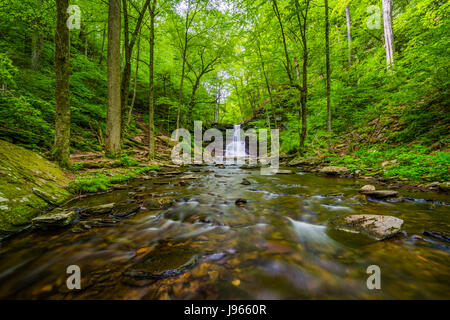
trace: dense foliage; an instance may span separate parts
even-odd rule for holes
[[[334,163],[382,170],[386,176],[448,180],[450,128],[449,87],[449,3],[445,1],[423,0],[393,0],[394,62],[387,67],[385,53],[381,1],[329,0],[329,22],[331,102],[331,132],[327,128],[325,14],[323,2],[299,0],[256,1],[250,0],[172,0],[157,2],[155,36],[155,124],[157,134],[169,135],[176,127],[179,107],[181,126],[191,128],[194,120],[201,120],[208,126],[218,123],[237,123],[245,121],[258,128],[280,127],[282,153],[293,154],[299,150],[301,122],[298,84],[306,69],[308,89],[299,93],[305,95],[307,126],[306,146],[301,155],[329,155]],[[4,0],[0,6],[0,138],[49,154],[54,140],[55,105],[54,32],[56,23],[55,2],[51,0]],[[71,46],[70,100],[72,115],[71,151],[104,149],[107,89],[107,25],[108,2],[99,0],[74,0],[69,3],[81,8],[81,29],[70,30]],[[145,12],[144,17],[132,55],[131,68],[132,72],[128,103],[131,110],[127,115],[124,138],[129,137],[148,123],[149,59],[149,13]],[[128,32],[132,34],[145,0],[124,0],[129,18]],[[381,163],[395,159],[397,164],[383,169]],[[122,159],[125,166],[133,165],[125,155]],[[305,57],[305,42],[308,59],[302,70]],[[347,21],[351,27],[351,39],[348,35]],[[331,138],[332,150],[326,145]]]

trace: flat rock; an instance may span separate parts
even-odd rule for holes
[[[110,203],[108,204],[100,205],[91,207],[86,209],[86,214],[97,215],[105,214],[109,213],[114,209],[115,203]]]
[[[37,217],[32,220],[32,225],[38,228],[59,227],[63,227],[68,225],[74,222],[78,218],[78,214],[74,211],[57,211],[55,212],[53,211],[48,214]]]
[[[381,240],[389,238],[400,232],[403,220],[392,216],[368,215],[351,215],[353,216],[341,217],[331,221],[336,228],[340,230],[361,233],[366,235],[376,240]]]
[[[277,169],[272,171],[274,175],[275,174],[284,175],[293,174],[293,171],[289,170],[285,170]]]
[[[154,210],[165,209],[171,207],[174,202],[174,199],[170,197],[160,197],[156,198],[150,198],[145,200],[143,204],[144,207],[150,210]]]
[[[365,195],[378,199],[393,198],[398,196],[398,192],[397,191],[389,190],[377,190],[373,191],[369,191],[364,193]]]
[[[346,174],[350,173],[350,170],[346,167],[328,166],[330,167],[325,167],[319,170],[321,171],[318,172],[324,173],[328,175],[337,175]]]
[[[180,179],[185,180],[195,180],[199,178],[193,175],[185,175],[181,177],[180,178]]]

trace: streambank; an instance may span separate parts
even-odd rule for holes
[[[66,189],[69,183],[69,179],[66,173],[60,169],[57,165],[45,159],[36,153],[5,141],[0,140],[0,238],[21,230],[29,226],[31,220],[42,212],[46,208],[60,204],[71,195]]]
[[[434,181],[427,181],[423,178],[416,181],[412,181],[407,178],[403,178],[396,176],[390,177],[384,176],[385,168],[396,164],[392,161],[387,161],[382,163],[380,168],[376,169],[362,166],[358,167],[351,166],[349,167],[339,165],[326,158],[316,157],[308,157],[304,158],[295,158],[297,159],[282,158],[281,162],[283,166],[292,167],[299,169],[304,172],[314,173],[316,174],[361,180],[368,184],[374,184],[386,187],[389,189],[400,189],[415,192],[427,192],[431,191],[445,193],[450,193],[450,183],[446,181]]]

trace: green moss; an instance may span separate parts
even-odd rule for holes
[[[38,154],[7,142],[0,140],[0,231],[8,231],[15,230],[20,226],[30,223],[31,219],[36,216],[37,211],[46,207],[49,204],[32,190],[37,189],[49,195],[53,203],[59,203],[65,200],[69,195],[68,191],[64,189],[68,184],[68,179],[63,171],[53,163],[43,158]]]

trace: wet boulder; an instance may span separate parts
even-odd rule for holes
[[[392,216],[368,215],[351,215],[353,216],[341,217],[331,220],[331,223],[336,229],[344,231],[360,233],[364,234],[376,240],[383,240],[391,237],[399,233],[403,224],[403,220]]]
[[[143,205],[146,208],[150,210],[155,210],[166,209],[172,206],[174,202],[174,199],[170,197],[154,197],[156,198],[151,198],[144,200]]]
[[[185,175],[179,178],[182,180],[195,180],[199,178],[193,175]]]
[[[110,204],[105,204],[91,207],[86,209],[86,213],[90,215],[99,215],[106,214],[112,212],[115,206],[115,203],[108,203]]]
[[[349,174],[350,172],[350,170],[346,167],[331,166],[327,167],[321,168],[319,172],[322,173],[329,175],[342,175]]]
[[[47,214],[32,219],[32,224],[34,227],[41,228],[63,227],[71,224],[78,219],[78,214],[74,211],[69,211],[55,210]]]
[[[125,203],[124,203],[114,207],[112,215],[115,217],[124,218],[122,217],[127,217],[138,212],[141,208],[140,204],[137,203],[133,201]]]
[[[372,192],[376,190],[375,186],[371,185],[366,185],[362,187],[359,192],[364,194],[368,192]]]
[[[175,247],[173,243],[163,241],[157,245],[155,249],[150,252],[143,260],[137,263],[124,272],[124,276],[136,280],[150,280],[154,281],[164,279],[166,278],[179,276],[195,266],[198,262],[198,257],[195,251],[185,244],[179,242]]]
[[[389,190],[375,190],[373,191],[369,191],[364,193],[364,194],[373,198],[380,199],[395,198],[398,196],[398,192],[397,191]]]
[[[278,169],[274,170],[271,172],[274,174],[282,175],[286,175],[293,174],[293,171],[289,170],[285,170]]]

